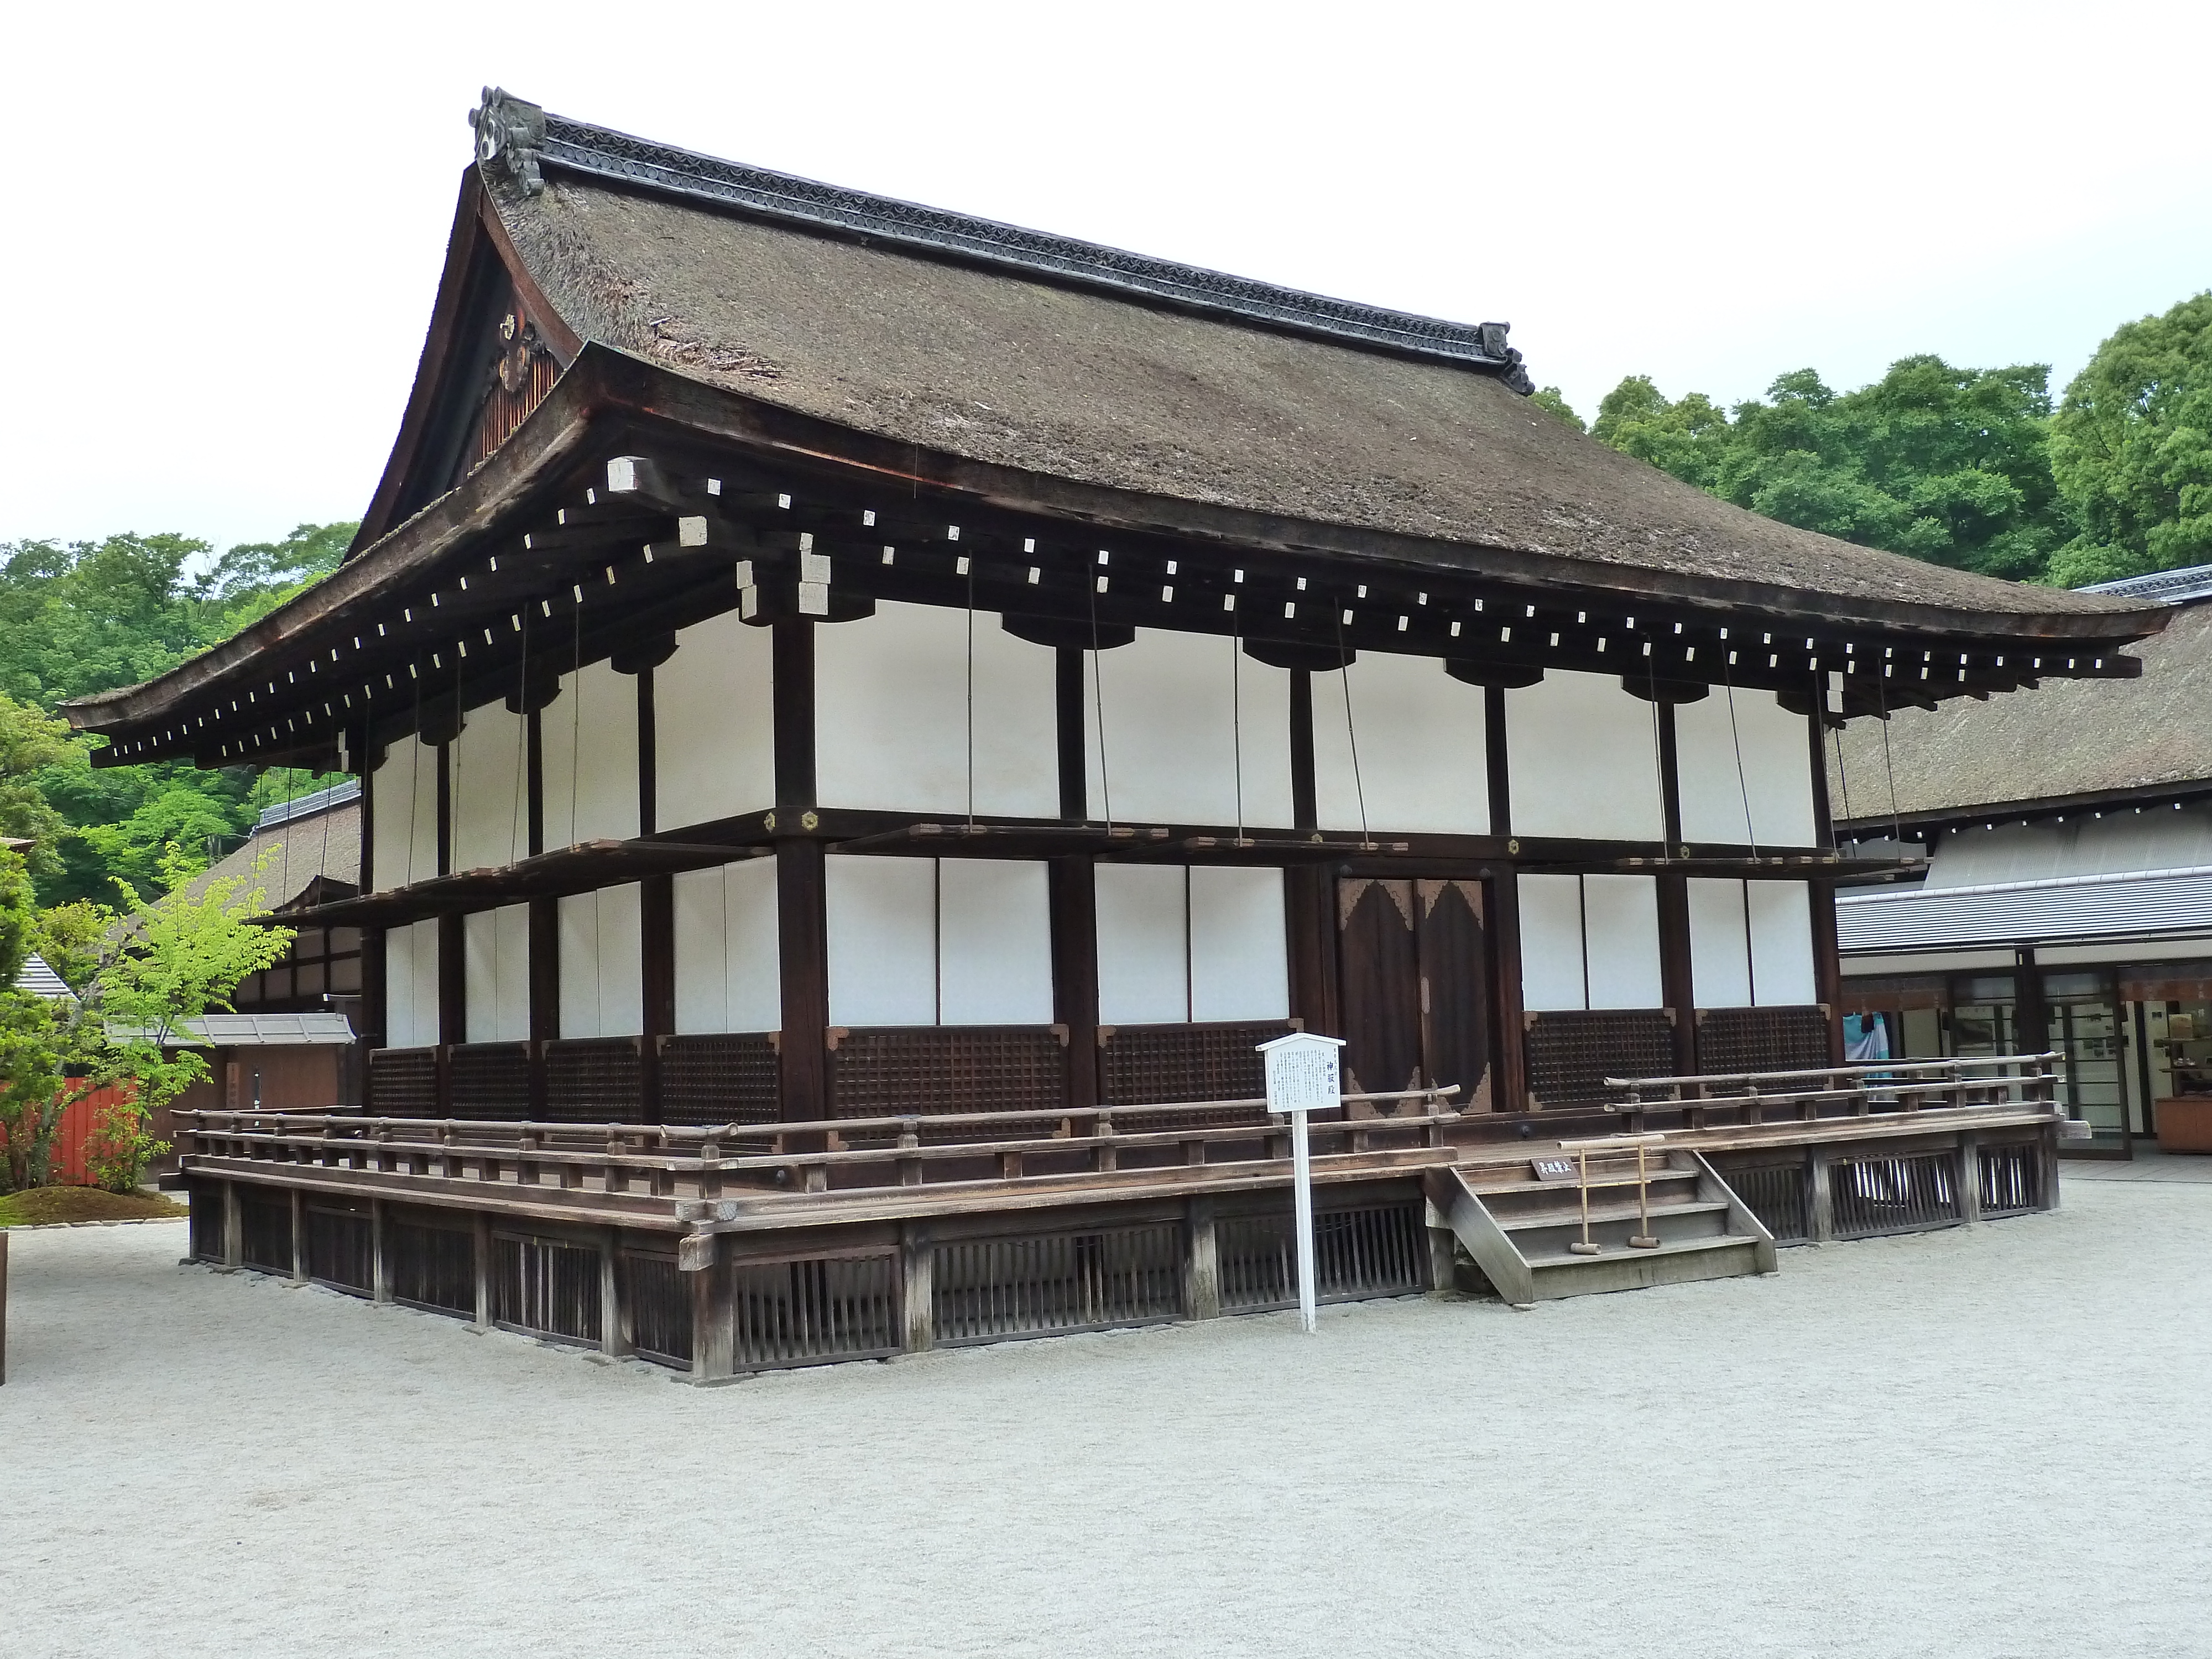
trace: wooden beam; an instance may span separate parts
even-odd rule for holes
[[[437,917],[437,966],[440,1044],[451,1046],[467,1042],[465,967],[465,918],[459,914]]]
[[[1683,840],[1675,704],[1670,702],[1657,702],[1655,711],[1657,726],[1664,841],[1670,853],[1680,847]]]
[[[440,743],[436,748],[434,823],[435,839],[436,874],[442,877],[453,873],[453,825],[452,754],[450,743]]]
[[[1342,1035],[1338,990],[1338,963],[1334,896],[1340,872],[1333,865],[1287,867],[1284,873],[1291,1015],[1303,1021],[1306,1030],[1323,1035]]]
[[[791,1121],[818,1121],[830,1115],[827,1040],[829,1027],[829,991],[826,950],[826,865],[823,842],[808,836],[779,840],[776,851],[781,1016],[779,1065],[781,1119]]]
[[[1068,823],[1082,823],[1087,817],[1087,775],[1085,653],[1080,648],[1063,646],[1055,648],[1055,705],[1060,817]]]
[[[1095,864],[1087,855],[1071,855],[1051,860],[1048,864],[1054,1020],[1066,1030],[1066,1105],[1080,1110],[1097,1104],[1099,1098],[1098,998]]]
[[[802,618],[787,618],[772,623],[772,721],[774,732],[775,799],[778,805],[811,806],[817,793],[813,623]]]
[[[672,875],[647,877],[640,883],[641,964],[643,1001],[643,1040],[641,1045],[643,1122],[661,1122],[659,1040],[673,1034],[676,1000]]]
[[[1492,836],[1511,837],[1511,822],[1508,724],[1504,688],[1492,685],[1485,689],[1485,724],[1486,780]]]
[[[648,837],[655,834],[657,820],[657,734],[653,669],[650,665],[637,670],[635,684],[637,740],[636,781],[640,837]]]
[[[1846,1060],[1836,903],[1836,883],[1817,878],[1808,883],[1811,915],[1812,947],[1816,976],[1816,997],[1826,1010],[1828,1063],[1842,1065]]]
[[[1664,872],[1656,878],[1662,1002],[1674,1013],[1673,1060],[1678,1075],[1692,1075],[1698,1070],[1696,1044],[1696,1012],[1686,876]]]
[[[1497,1083],[1493,1095],[1494,1110],[1516,1113],[1528,1110],[1522,975],[1522,952],[1516,873],[1510,866],[1498,869],[1487,884],[1493,951],[1492,977]]]
[[[546,1108],[544,1046],[559,1038],[561,1025],[561,983],[558,898],[549,897],[530,900],[527,912],[529,1025],[532,1051],[530,1090],[532,1115],[542,1120]]]
[[[1293,828],[1304,830],[1318,829],[1316,769],[1313,714],[1312,672],[1300,667],[1290,671],[1290,758]]]

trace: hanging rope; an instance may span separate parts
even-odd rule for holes
[[[1902,839],[1895,785],[1886,698],[1886,669],[1885,677],[1877,678],[1878,711],[1881,724],[1884,762],[1887,779],[1893,829],[1893,843],[1901,846]]]
[[[967,566],[966,608],[966,726],[967,823],[971,834],[975,829],[975,558],[971,556],[963,561]]]
[[[572,708],[572,745],[570,766],[570,814],[568,844],[574,845],[579,839],[577,830],[578,781],[580,773],[580,708],[584,690],[581,679],[580,645],[581,607],[580,602],[574,610],[572,678],[574,703]]]
[[[1655,779],[1661,786],[1663,817],[1665,759],[1659,709],[1660,706],[1656,687],[1656,675],[1651,659],[1646,657],[1645,662],[1655,763]],[[1668,862],[1673,853],[1673,843],[1664,832],[1669,828],[1662,822],[1662,864]],[[1679,831],[1680,824],[1672,827]]]
[[[1752,855],[1754,860],[1759,855],[1755,826],[1748,798],[1747,780],[1733,693],[1732,677],[1724,657],[1723,666],[1733,746],[1747,832]]]
[[[1844,727],[1840,724],[1832,730],[1838,781],[1843,800],[1844,822],[1856,822],[1850,805],[1844,741]],[[1831,836],[1831,849],[1835,849],[1832,813]]]
[[[1099,775],[1105,825],[1110,836],[1114,822],[1111,806],[1110,785],[1103,709],[1103,671],[1099,640],[1099,627],[1096,605],[1097,580],[1094,568],[1086,585],[1091,638],[1091,673],[1096,733],[1097,740]]]
[[[293,792],[296,779],[296,769],[283,768],[285,781],[285,793],[283,837],[277,845],[280,854],[280,889],[284,896],[281,902],[289,902],[291,896],[289,882],[289,847],[292,814]]]
[[[1346,720],[1347,738],[1360,821],[1362,850],[1371,850],[1364,793],[1364,786],[1357,746],[1348,657],[1343,637],[1343,614],[1340,600],[1332,599],[1332,610],[1340,657],[1340,667]]]

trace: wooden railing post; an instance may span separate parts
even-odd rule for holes
[[[490,1215],[480,1209],[472,1213],[472,1225],[475,1291],[474,1327],[480,1331],[489,1329],[493,1322],[493,1292],[494,1254]]]
[[[933,1241],[927,1228],[911,1223],[902,1224],[900,1236],[901,1297],[903,1352],[921,1352],[934,1347],[933,1272],[934,1263]]]
[[[735,1307],[731,1262],[726,1238],[711,1233],[696,1242],[703,1248],[707,1259],[689,1273],[691,1283],[693,1310],[693,1362],[691,1377],[696,1383],[727,1380],[735,1375]]]
[[[223,1267],[227,1271],[238,1269],[242,1264],[242,1217],[241,1202],[235,1182],[227,1180],[222,1182],[223,1206]]]
[[[633,1347],[633,1310],[628,1297],[618,1257],[618,1237],[617,1228],[607,1226],[600,1229],[601,1350],[607,1357],[628,1357]]]
[[[1832,1242],[1835,1237],[1832,1182],[1833,1160],[1816,1149],[1810,1156],[1809,1185],[1810,1188],[1810,1214],[1808,1218],[1808,1231],[1814,1243]]]
[[[1981,1182],[1979,1136],[1971,1129],[1960,1134],[1957,1164],[1958,1175],[1958,1204],[1961,1221],[1969,1224],[1981,1220]]]
[[[372,1293],[374,1301],[380,1304],[392,1302],[392,1295],[386,1203],[382,1199],[371,1199]]]
[[[1205,1197],[1189,1199],[1187,1210],[1184,1303],[1185,1316],[1196,1321],[1220,1316],[1221,1308],[1218,1242],[1213,1200]]]
[[[291,1240],[291,1277],[295,1283],[304,1283],[309,1276],[309,1267],[304,1195],[303,1188],[293,1188],[289,1192],[289,1206]]]

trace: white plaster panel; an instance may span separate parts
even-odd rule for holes
[[[1663,835],[1664,821],[1656,761],[1653,705],[1627,694],[1616,677],[1553,670],[1536,685],[1506,691],[1511,824],[1515,836],[1658,841]]]
[[[560,695],[541,712],[544,843],[549,849],[600,838],[628,839],[639,834],[637,683],[602,661],[562,678]]]
[[[1292,823],[1289,735],[1290,673],[1253,660],[1228,636],[1139,629],[1132,645],[1086,655],[1085,725],[1088,817],[1127,821],[1232,825],[1237,823],[1241,750],[1242,821],[1248,825],[1287,828]]]
[[[1773,881],[1747,882],[1752,972],[1756,1002],[1760,1006],[1802,1006],[1819,1000],[1813,950],[1809,887],[1805,883]]]
[[[1109,1025],[1180,1023],[1190,1018],[1186,871],[1179,866],[1100,865],[1095,872],[1100,1023]]]
[[[451,748],[453,866],[457,871],[509,866],[527,855],[528,815],[525,784],[526,719],[496,702],[468,713],[464,729]]]
[[[1517,878],[1523,1006],[1531,1012],[1578,1010],[1586,1006],[1581,886],[1576,875],[1522,875]]]
[[[530,1036],[528,906],[516,905],[467,915],[463,921],[466,1038],[471,1043],[526,1042]]]
[[[1194,1021],[1264,1020],[1287,1018],[1289,1013],[1287,948],[1283,873],[1280,870],[1194,866],[1188,872],[1190,1017]]]
[[[1726,687],[1717,687],[1704,699],[1677,706],[1675,712],[1677,767],[1684,839],[1690,842],[1806,847],[1815,843],[1808,718],[1784,709],[1772,692],[1736,689],[1732,696]]]
[[[774,803],[772,632],[768,628],[747,626],[732,610],[678,631],[676,653],[653,671],[655,749],[656,830],[665,832],[767,808]]]
[[[1664,1006],[1656,878],[1645,876],[1591,874],[1583,877],[1586,961],[1590,1007],[1650,1009]]]
[[[386,935],[386,1047],[408,1048],[435,1045],[440,1040],[439,1019],[437,923],[434,920],[389,930]]]
[[[631,1036],[642,1030],[641,913],[639,886],[633,884],[565,896],[559,901],[561,993],[561,1035],[565,1038]]]
[[[1735,1008],[1752,1006],[1751,961],[1744,882],[1739,879],[1692,878],[1687,883],[1692,954],[1693,1000],[1698,1008]]]
[[[817,795],[826,805],[954,814],[969,811],[969,611],[880,600],[874,617],[815,628]],[[975,811],[994,815],[1053,818],[1059,814],[1054,653],[1005,632],[994,613],[973,612]]]
[[[944,1024],[1050,1024],[1053,1021],[1052,948],[1047,865],[1041,863],[955,859],[938,862],[939,1018]]]
[[[1439,659],[1366,652],[1342,672],[1312,676],[1316,807],[1322,828],[1358,831],[1364,793],[1366,826],[1375,832],[1489,834],[1484,690],[1449,677]],[[1352,741],[1356,736],[1358,764],[1355,779]]]
[[[674,877],[675,1026],[678,1034],[769,1031],[781,1028],[781,990],[775,859],[769,856]]]
[[[846,1027],[927,1025],[936,1021],[935,868],[933,860],[832,855],[827,860],[826,903],[830,1015],[831,1024]]]
[[[410,736],[392,742],[372,777],[373,830],[372,879],[376,890],[387,890],[434,877],[437,872],[437,835],[436,815],[438,756],[436,749]]]

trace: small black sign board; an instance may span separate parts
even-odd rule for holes
[[[1540,1182],[1548,1182],[1571,1181],[1577,1179],[1577,1165],[1575,1160],[1569,1157],[1556,1155],[1531,1159],[1535,1177]]]

